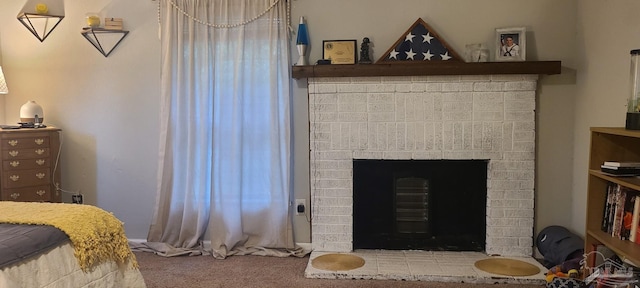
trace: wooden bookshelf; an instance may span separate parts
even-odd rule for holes
[[[640,177],[614,177],[600,172],[600,166],[606,161],[640,161],[640,131],[628,130],[623,128],[601,127],[591,127],[591,141],[588,178],[586,217],[585,252],[593,251],[597,245],[603,245],[615,252],[618,256],[640,266],[640,245],[629,241],[616,238],[601,230],[607,191],[607,183],[611,182],[640,192]]]
[[[442,61],[440,62],[413,62],[374,64],[328,65],[318,65],[292,66],[292,77],[296,79],[318,77],[359,77],[382,76],[409,76],[432,75],[488,75],[511,74],[544,74],[549,75],[561,73],[561,61],[532,61],[510,62],[478,62],[470,63],[455,61]]]

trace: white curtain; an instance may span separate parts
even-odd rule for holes
[[[290,199],[290,74],[288,28],[288,9],[285,0],[160,0],[159,18],[161,25],[162,60],[161,101],[161,138],[156,208],[146,244],[162,255],[211,253],[215,258],[224,258],[232,254],[299,255],[303,251],[294,245],[289,205]],[[211,240],[210,250],[202,245],[205,240]]]

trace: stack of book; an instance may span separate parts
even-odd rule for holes
[[[122,18],[105,18],[105,24],[104,28],[110,30],[123,30],[123,22]]]
[[[609,182],[606,189],[605,203],[602,222],[601,230],[609,234],[613,237],[618,239],[625,240],[640,244],[640,195],[638,191],[623,187],[621,185]]]
[[[605,161],[601,167],[602,172],[616,176],[635,176],[640,175],[640,162],[625,162],[609,161]]]

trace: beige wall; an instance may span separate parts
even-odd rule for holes
[[[572,222],[573,227],[583,228],[585,219],[584,210],[586,203],[587,171],[590,135],[589,127],[596,126],[625,126],[626,103],[629,93],[630,50],[640,49],[640,18],[637,13],[640,9],[640,2],[634,0],[594,1],[578,1],[578,15],[576,24],[578,33],[576,38],[577,76],[575,107],[574,156],[573,172],[574,176],[573,187],[574,202],[572,206],[573,215]]]
[[[119,0],[65,1],[65,18],[47,39],[42,43],[29,33],[16,18],[26,1],[0,0],[0,47],[3,69],[8,82],[10,93],[0,97],[0,109],[4,114],[0,122],[15,123],[19,120],[19,107],[28,100],[35,100],[43,106],[46,124],[63,128],[61,163],[63,189],[85,193],[85,201],[111,211],[125,223],[126,232],[130,238],[146,238],[155,199],[155,183],[158,147],[159,89],[160,65],[156,2]],[[103,12],[105,16],[123,18],[125,28],[131,32],[107,59],[80,35],[86,12]],[[71,199],[68,194],[62,199]]]
[[[32,99],[44,105],[46,122],[63,128],[62,172],[64,189],[81,191],[89,202],[111,211],[124,222],[129,238],[145,238],[153,211],[157,173],[158,113],[160,53],[157,29],[156,2],[120,0],[65,1],[66,19],[42,44],[14,19],[26,1],[0,0],[0,61],[9,82],[10,94],[0,97],[0,122],[13,123],[17,121],[20,104]],[[377,59],[416,19],[423,18],[461,55],[465,44],[483,42],[492,46],[495,28],[525,26],[527,30],[527,55],[530,60],[562,60],[563,74],[540,77],[538,103],[538,160],[536,216],[536,231],[552,224],[567,226],[581,233],[584,219],[584,190],[586,183],[587,128],[592,125],[622,125],[628,78],[628,51],[638,47],[638,21],[633,16],[639,5],[637,1],[564,0],[497,0],[485,1],[463,0],[406,0],[398,2],[377,0],[292,0],[293,29],[300,15],[307,18],[311,41],[310,60],[314,62],[321,57],[321,40],[370,38],[373,43],[373,60]],[[294,185],[296,198],[308,198],[308,134],[306,80],[294,80]],[[130,33],[108,59],[98,53],[80,34],[85,13],[96,11],[122,18]],[[295,222],[297,242],[309,242],[309,224],[298,216]],[[292,61],[298,58],[292,44]],[[619,40],[616,35],[626,36]]]

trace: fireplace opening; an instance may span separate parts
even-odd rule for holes
[[[484,251],[486,235],[487,160],[382,160],[354,159],[353,167],[353,249],[366,249],[460,251]]]

